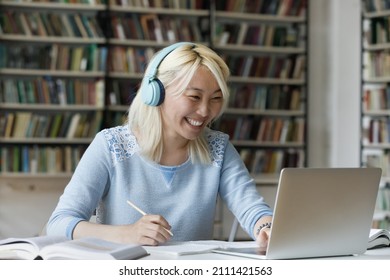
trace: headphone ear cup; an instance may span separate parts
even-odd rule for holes
[[[151,61],[148,67],[148,71],[145,75],[141,86],[143,89],[141,93],[143,102],[147,105],[154,106],[159,106],[164,101],[165,95],[165,90],[163,85],[161,81],[157,77],[158,68],[161,63],[167,55],[177,48],[184,45],[189,45],[196,46],[192,43],[188,42],[179,42],[167,47],[166,47],[157,53],[156,57]]]
[[[147,105],[153,106],[157,106],[161,105],[164,100],[165,96],[165,89],[162,83],[159,79],[154,79],[149,81],[149,83],[145,89],[142,96],[143,98],[143,102]]]

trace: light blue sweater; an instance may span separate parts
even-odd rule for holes
[[[117,225],[132,224],[142,216],[125,202],[129,200],[149,214],[159,214],[165,217],[172,227],[173,236],[172,241],[180,241],[212,239],[217,197],[219,194],[230,209],[239,220],[241,225],[253,239],[253,229],[256,222],[262,215],[272,215],[272,211],[257,192],[254,181],[250,176],[239,155],[228,139],[227,134],[207,129],[206,134],[212,158],[212,165],[194,164],[189,160],[181,165],[173,167],[162,166],[144,158],[139,153],[139,146],[133,133],[125,125],[103,130],[98,133],[84,154],[49,220],[47,230],[48,234],[66,236],[71,240],[73,231],[78,222],[89,219],[96,209],[98,223]]]

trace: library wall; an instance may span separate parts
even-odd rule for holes
[[[54,209],[57,203],[59,197],[63,191],[63,186],[67,184],[67,179],[50,178],[46,178],[36,185],[23,179],[19,180],[13,180],[11,184],[0,178],[0,238],[13,237],[25,237],[38,235],[44,227],[51,213]]]

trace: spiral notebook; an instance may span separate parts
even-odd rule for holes
[[[267,252],[262,252],[255,248],[224,248],[212,250],[213,252],[257,258],[274,259],[284,259],[324,257],[361,254],[366,251],[381,177],[381,169],[377,168],[286,168],[281,171],[276,198],[274,213],[270,238]]]

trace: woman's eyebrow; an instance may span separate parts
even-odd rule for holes
[[[187,87],[187,90],[192,90],[202,92],[204,92],[204,90],[200,88],[194,87]],[[217,93],[223,91],[219,88],[217,89],[212,93]]]

